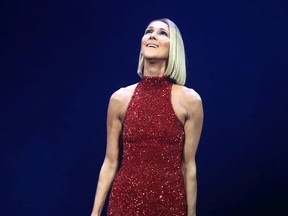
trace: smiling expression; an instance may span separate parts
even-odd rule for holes
[[[170,39],[169,28],[167,24],[161,21],[154,21],[150,23],[145,31],[145,33],[142,38],[141,45],[141,49],[144,59],[157,60],[167,60],[169,53]]]

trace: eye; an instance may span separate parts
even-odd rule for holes
[[[168,37],[168,33],[165,31],[160,31],[160,35],[164,35]]]
[[[145,32],[145,34],[149,34],[153,32],[153,30],[151,29],[147,29]]]

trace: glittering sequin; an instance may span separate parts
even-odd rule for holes
[[[108,216],[175,216],[186,215],[186,199],[184,182],[181,167],[184,139],[184,130],[182,125],[176,116],[171,103],[171,94],[172,84],[167,78],[161,77],[144,77],[138,84],[134,92],[126,112],[122,135],[123,141],[123,157],[121,167],[115,178],[110,196],[108,210]]]

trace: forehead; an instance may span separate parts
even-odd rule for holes
[[[158,21],[153,21],[149,24],[147,28],[152,28],[159,29],[161,28],[166,30],[169,31],[169,26],[165,23],[161,21],[157,20]]]

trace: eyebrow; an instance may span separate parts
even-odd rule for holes
[[[165,32],[169,33],[169,31],[163,28],[160,28],[160,30],[167,31]],[[154,27],[152,26],[148,26],[147,29],[154,29]]]

